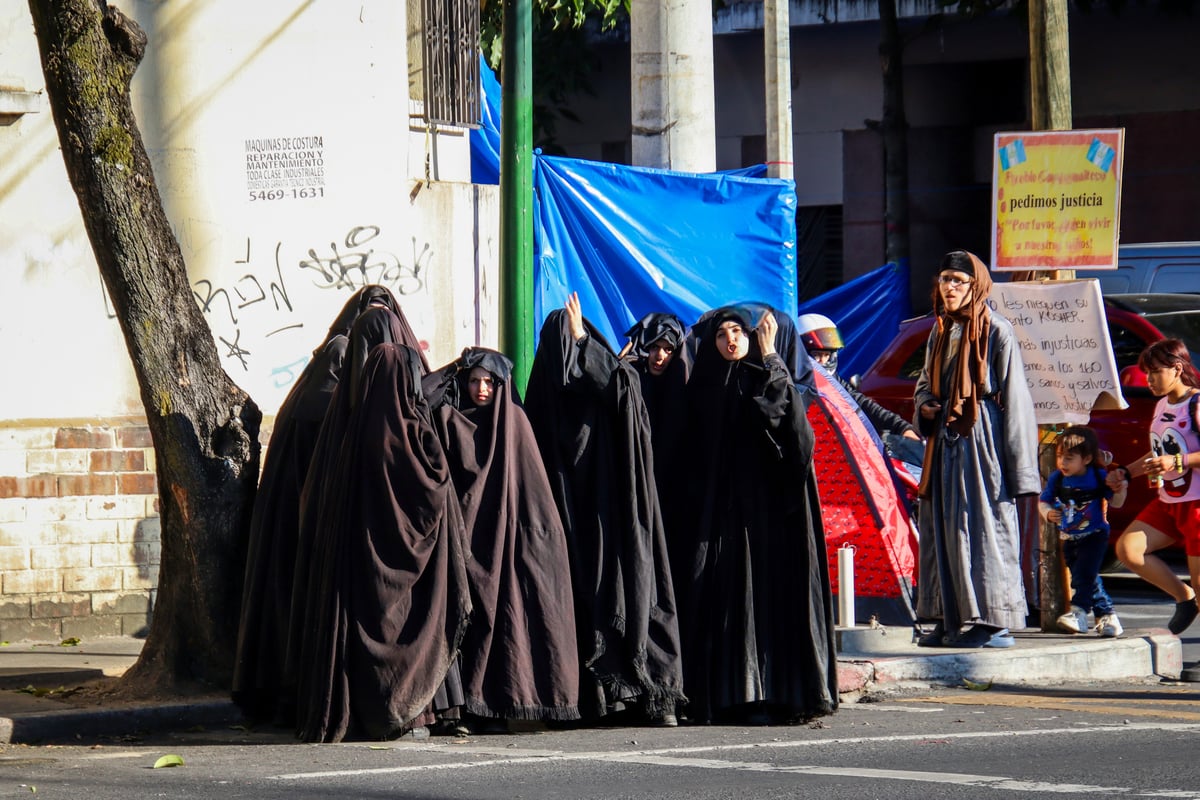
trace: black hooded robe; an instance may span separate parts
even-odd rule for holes
[[[629,342],[628,352],[624,357],[637,373],[651,429],[655,480],[667,542],[677,608],[685,607],[687,582],[681,579],[690,571],[690,552],[680,546],[688,541],[686,526],[691,523],[686,505],[691,501],[687,494],[688,475],[685,442],[687,423],[686,386],[691,366],[684,325],[674,314],[652,313],[645,316],[626,332]],[[661,374],[653,374],[648,367],[649,348],[661,338],[674,347],[673,356]]]
[[[565,310],[552,311],[544,323],[531,371],[525,405],[567,533],[581,670],[580,708],[585,717],[596,718],[637,705],[652,721],[674,713],[675,703],[683,699],[678,626],[670,568],[654,479],[651,433],[637,375],[629,365],[619,360],[596,329],[584,320],[590,334],[578,343],[572,338]]]
[[[460,657],[465,710],[477,716],[521,720],[563,721],[579,719],[579,667],[566,537],[530,424],[515,395],[511,381],[512,363],[502,354],[482,348],[467,348],[459,359],[427,377],[424,382],[461,506],[469,543],[467,566],[473,609]],[[467,380],[473,367],[489,370],[495,382],[492,403],[477,407],[467,392]]]
[[[713,343],[720,322],[733,318],[749,333],[758,316],[741,308],[725,308],[693,327],[697,356],[688,385],[688,436],[695,535],[688,606],[681,615],[684,638],[685,689],[689,699],[689,713],[696,721],[746,719],[782,722],[831,713],[838,705],[834,627],[826,550],[812,456],[814,438],[802,400],[783,359],[774,354],[763,360],[752,332],[750,353],[741,361],[725,361]]]
[[[332,323],[322,345],[318,347],[284,400],[276,416],[253,509],[248,539],[246,565],[231,696],[251,719],[270,719],[277,714],[286,654],[299,525],[301,493],[316,446],[319,430],[346,358],[353,322],[374,303],[399,313],[399,307],[389,289],[372,284],[354,292]]]
[[[312,548],[305,637],[298,667],[298,734],[307,742],[336,742],[346,738],[387,739],[432,719],[428,709],[450,669],[471,609],[464,562],[464,525],[444,454],[421,389],[421,368],[417,353],[402,345],[387,343],[372,347],[358,381],[338,387],[355,393],[342,441],[320,503]]]

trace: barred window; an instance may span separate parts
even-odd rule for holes
[[[441,124],[465,127],[478,127],[481,117],[479,50],[480,0],[420,0],[423,31],[423,119],[430,124]]]

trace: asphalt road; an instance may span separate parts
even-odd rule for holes
[[[1200,689],[1194,685],[1147,683],[1134,685],[1078,685],[1044,689],[948,690],[844,707],[835,715],[802,727],[685,727],[677,729],[597,729],[373,744],[297,745],[283,731],[195,731],[142,741],[114,741],[101,746],[57,747],[10,746],[0,751],[0,797],[74,798],[125,800],[140,798],[410,798],[458,800],[504,798],[666,798],[684,800],[795,797],[896,799],[1142,796],[1200,799],[1200,762],[1194,749],[1200,729]],[[162,755],[180,755],[183,767],[153,769]]]
[[[845,705],[837,714],[803,726],[578,729],[507,735],[328,745],[299,745],[287,730],[234,727],[149,736],[119,735],[77,746],[0,746],[0,797],[136,800],[143,798],[369,799],[478,800],[498,798],[664,798],[670,800],[724,800],[728,798],[884,798],[902,800],[1106,796],[1200,798],[1200,684],[1148,680],[1100,685],[1083,676],[1074,684],[1039,688],[994,686],[984,692],[957,688],[890,697],[885,702]],[[1170,601],[1130,576],[1105,576],[1126,628],[1161,626],[1171,611]],[[1185,662],[1200,659],[1200,626],[1185,635]],[[153,764],[164,755],[179,755],[184,766],[155,769]]]

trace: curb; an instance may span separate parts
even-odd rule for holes
[[[9,690],[19,690],[29,686],[51,686],[96,680],[106,677],[115,677],[124,673],[126,667],[106,669],[98,667],[90,667],[78,668],[74,667],[50,668],[28,671],[18,669],[11,672],[0,671],[0,691]]]
[[[0,744],[42,744],[59,742],[78,743],[79,739],[119,735],[127,733],[149,733],[206,726],[228,725],[244,722],[243,712],[231,700],[194,703],[185,703],[37,712],[0,717]]]
[[[1182,668],[1182,646],[1178,638],[1166,632],[1153,631],[1145,635],[1119,639],[1083,641],[1049,647],[1021,646],[1022,638],[1015,648],[923,653],[919,655],[851,653],[840,654],[837,666],[839,694],[962,685],[964,679],[1010,685],[1042,685],[1084,680],[1118,680],[1156,676],[1173,680],[1179,678]]]

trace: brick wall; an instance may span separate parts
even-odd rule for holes
[[[0,641],[58,641],[64,638],[135,634],[145,628],[155,600],[160,554],[160,534],[154,454],[145,420],[113,420],[72,426],[59,424],[0,423]]]

